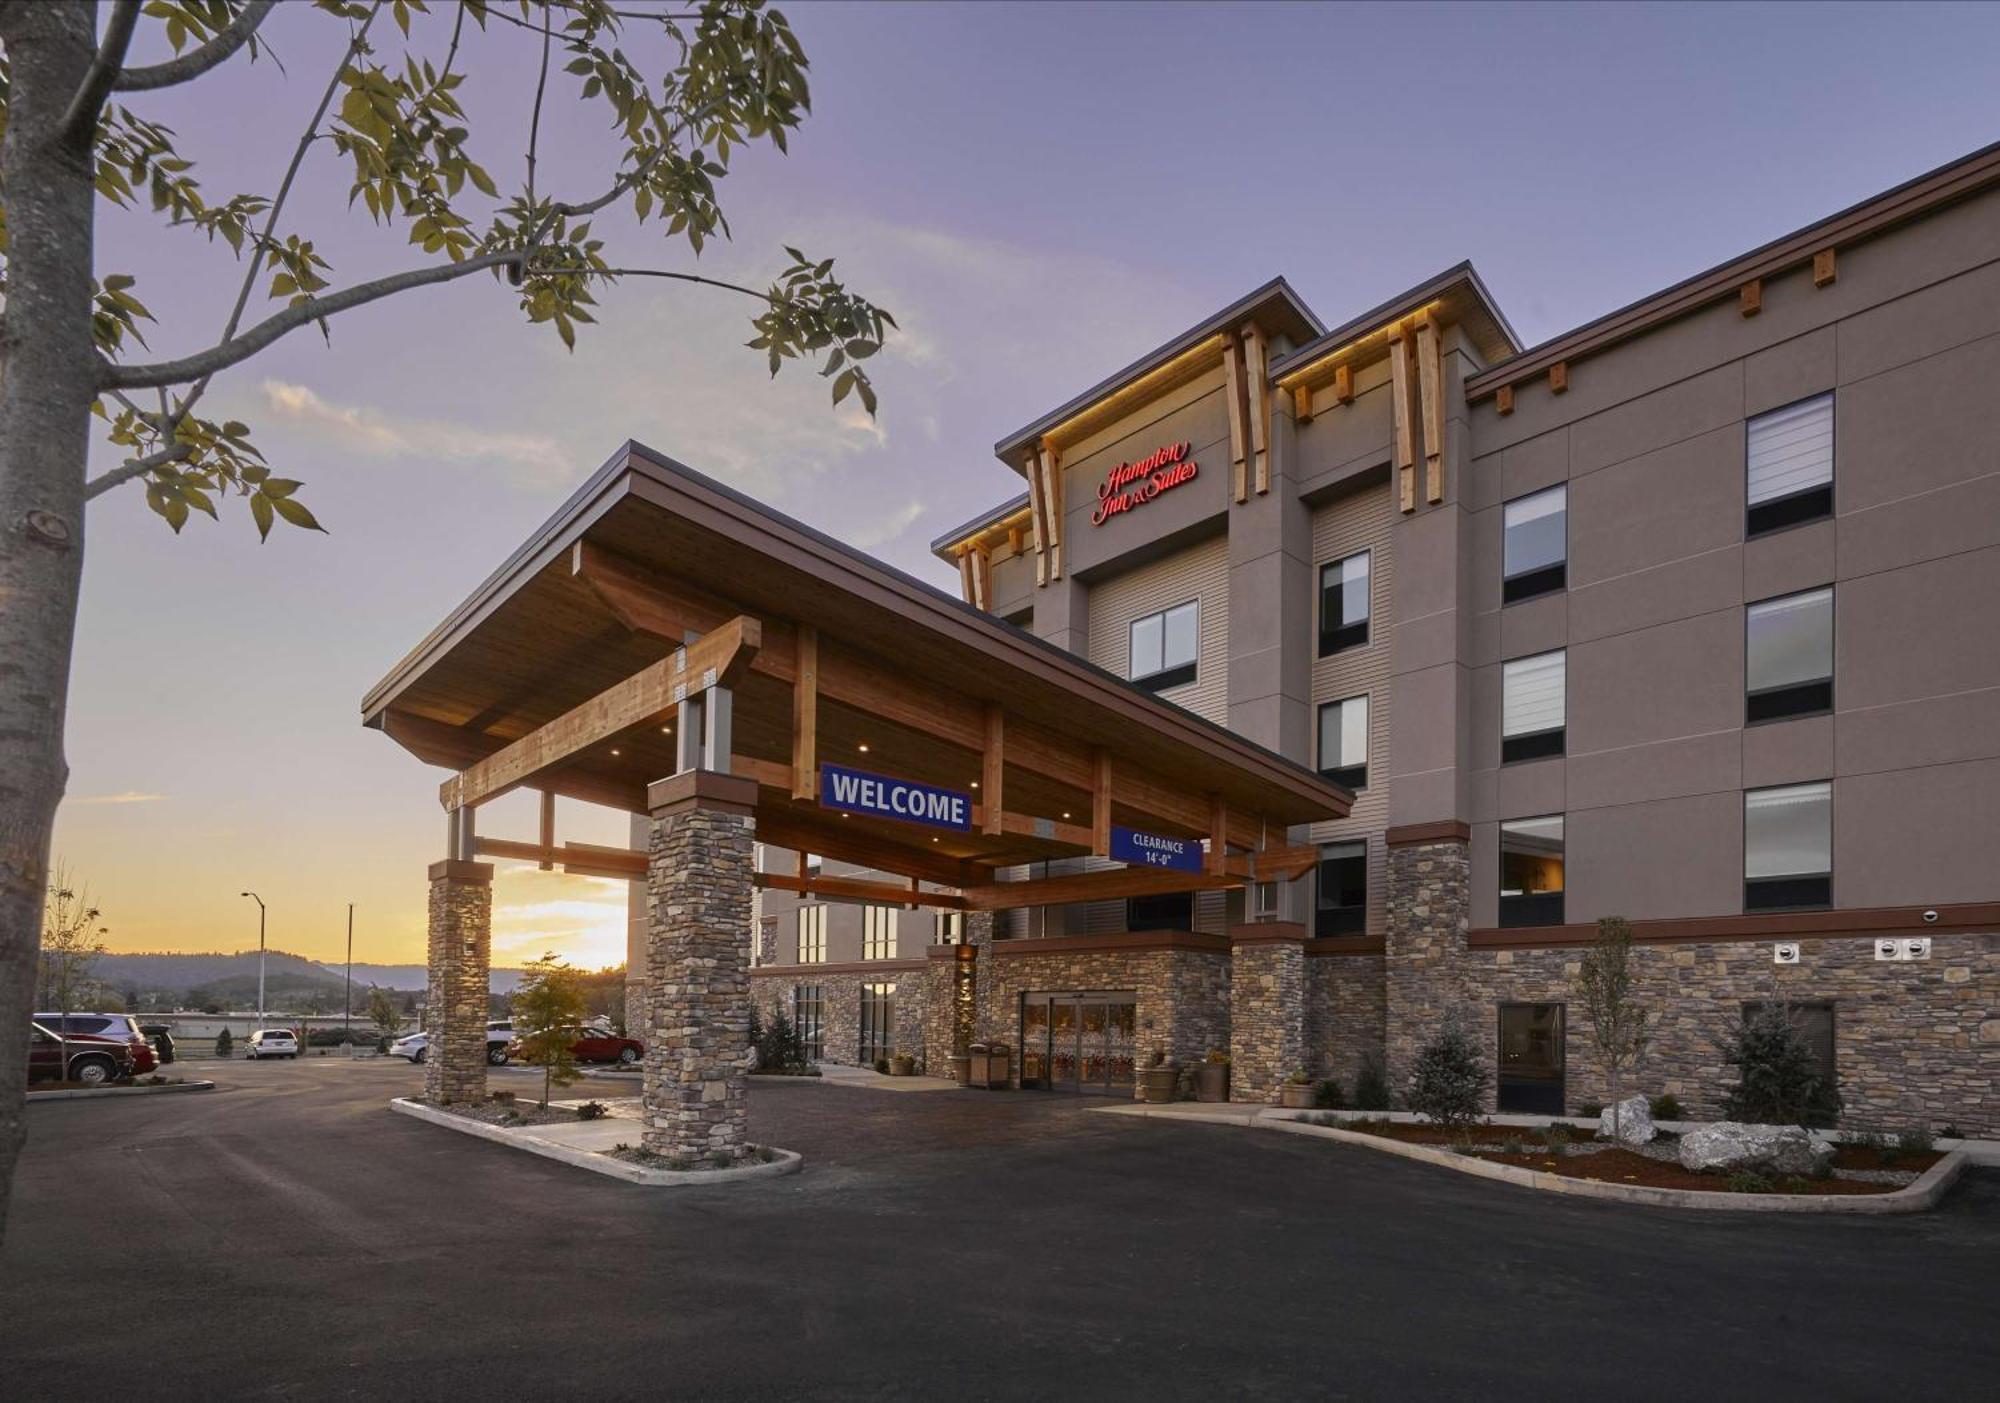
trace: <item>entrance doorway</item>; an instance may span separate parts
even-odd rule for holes
[[[1501,1112],[1562,1115],[1565,1111],[1565,1044],[1564,1005],[1553,1003],[1499,1005],[1499,1067],[1497,1106]]]
[[[1023,1086],[1082,1094],[1129,1095],[1132,1091],[1135,1060],[1135,994],[1130,991],[1078,991],[1022,994],[1021,999],[1021,1069]]]

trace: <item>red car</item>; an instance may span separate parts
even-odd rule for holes
[[[635,1065],[644,1057],[645,1048],[642,1041],[587,1026],[564,1030],[572,1035],[571,1054],[577,1061]],[[510,1060],[522,1058],[524,1054],[518,1038],[507,1047]]]
[[[131,1070],[136,1076],[154,1072],[158,1065],[158,1057],[152,1043],[140,1030],[135,1018],[125,1014],[97,1014],[44,1012],[33,1014],[34,1021],[48,1030],[73,1038],[82,1035],[127,1043],[131,1049]]]
[[[133,1075],[134,1066],[130,1045],[121,1039],[78,1033],[61,1036],[39,1023],[31,1023],[29,1042],[29,1081],[70,1080],[94,1086],[104,1085]]]

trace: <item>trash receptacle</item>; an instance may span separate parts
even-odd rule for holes
[[[949,1059],[952,1078],[956,1083],[962,1087],[969,1085],[969,1066],[971,1059],[968,1054],[952,1054]]]
[[[983,1043],[972,1043],[968,1049],[969,1065],[965,1085],[982,1089],[988,1087],[989,1079],[990,1047]]]
[[[1010,1071],[1011,1049],[1005,1044],[990,1045],[987,1065],[988,1079],[985,1084],[991,1089],[1005,1090],[1010,1088]]]

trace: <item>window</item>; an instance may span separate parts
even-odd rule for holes
[[[896,988],[895,983],[864,983],[861,989],[860,1004],[860,1059],[863,1065],[871,1065],[892,1055],[894,1051],[894,999]]]
[[[1193,919],[1193,893],[1173,893],[1129,898],[1127,902],[1126,929],[1133,931],[1158,930],[1191,930]]]
[[[1322,566],[1320,574],[1321,611],[1318,655],[1325,656],[1350,648],[1367,645],[1369,638],[1370,602],[1370,554],[1365,551]]]
[[[1328,844],[1320,848],[1314,934],[1321,937],[1364,932],[1366,927],[1367,887],[1367,846],[1364,840]]]
[[[1557,651],[1509,661],[1503,664],[1502,693],[1502,762],[1563,755],[1565,746],[1566,700],[1566,652]]]
[[[1833,589],[1828,587],[1752,604],[1746,612],[1746,722],[1750,723],[1832,711],[1833,699]]]
[[[1130,680],[1151,690],[1158,691],[1193,681],[1197,674],[1198,610],[1197,601],[1189,601],[1173,608],[1134,620],[1130,626]]]
[[[1503,506],[1503,604],[1517,602],[1566,587],[1566,486],[1560,485],[1510,501]]]
[[[964,911],[941,911],[935,914],[934,942],[938,944],[956,945],[964,943]]]
[[[822,987],[817,985],[797,985],[793,991],[793,1021],[808,1061],[819,1061],[824,1054],[823,1009]]]
[[[822,872],[823,861],[820,855],[808,852],[805,856],[805,868],[809,876],[818,876]]]
[[[1830,1127],[1836,1124],[1839,1114],[1834,1004],[1827,1002],[1803,1003],[1790,1002],[1770,1003],[1758,1001],[1743,1004],[1743,1019],[1746,1025],[1769,1009],[1781,1012],[1797,1028],[1812,1051],[1814,1065],[1820,1079],[1819,1085],[1809,1099],[1803,1122],[1812,1127]]]
[[[1558,815],[1501,822],[1499,830],[1500,854],[1499,926],[1503,927],[1562,925],[1564,917],[1564,817]]]
[[[895,957],[897,945],[897,907],[870,905],[864,908],[864,937],[863,958],[867,960],[891,959]]]
[[[1746,791],[1745,798],[1745,910],[1806,909],[1831,905],[1831,786],[1827,781]]]
[[[822,904],[799,907],[796,913],[798,941],[798,962],[803,964],[824,962],[826,955],[826,906]]]
[[[1367,787],[1369,697],[1364,695],[1321,705],[1318,711],[1319,735],[1319,767],[1321,775],[1350,790],[1361,790]]]
[[[1833,503],[1834,442],[1833,395],[1829,393],[1754,417],[1748,422],[1746,434],[1746,534],[1752,536],[1832,515]]]

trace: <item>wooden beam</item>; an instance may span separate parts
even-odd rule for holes
[[[1098,747],[1093,754],[1092,833],[1092,852],[1099,857],[1108,856],[1111,842],[1113,791],[1113,764],[1110,753]]]
[[[1303,383],[1293,387],[1292,394],[1295,418],[1298,423],[1302,425],[1311,423],[1313,418],[1313,401],[1311,388]]]
[[[1813,283],[1816,288],[1822,288],[1835,282],[1837,276],[1836,249],[1828,248],[1815,253],[1813,257]]]
[[[1204,865],[1209,875],[1220,875],[1226,872],[1228,855],[1228,810],[1224,798],[1219,794],[1209,795],[1210,815],[1208,843]]]
[[[1252,488],[1260,496],[1269,492],[1269,467],[1268,440],[1271,409],[1267,346],[1262,329],[1254,322],[1245,324],[1241,332],[1245,351]]]
[[[990,612],[993,606],[992,595],[992,568],[991,547],[983,543],[973,546],[973,582],[974,596],[972,602],[979,609]]]
[[[587,542],[578,542],[571,551],[571,571],[627,629],[657,636],[675,645],[683,645],[732,617],[738,611],[717,598],[691,586],[679,587],[670,595],[658,589],[649,572],[626,559]]]
[[[544,848],[552,849],[556,846],[555,823],[556,794],[545,788],[540,794],[539,833],[540,842]],[[545,858],[539,865],[542,871],[552,870],[552,863]]]
[[[1063,481],[1058,450],[1050,439],[1044,438],[1041,442],[1039,456],[1043,478],[1043,498],[1049,545],[1049,578],[1060,579],[1063,572],[1064,513],[1065,509]]]
[[[1445,419],[1442,403],[1441,339],[1434,319],[1426,313],[1419,322],[1417,329],[1417,359],[1424,443],[1425,473],[1425,500],[1432,504],[1441,503],[1444,497],[1443,439]]]
[[[1355,395],[1353,379],[1353,367],[1347,363],[1335,367],[1333,383],[1334,393],[1337,402],[1342,405],[1352,404]]]
[[[990,869],[935,851],[927,852],[906,843],[883,838],[854,823],[819,811],[800,809],[760,810],[757,820],[758,837],[767,843],[902,876],[912,876],[955,889],[990,879]]]
[[[1234,338],[1225,338],[1224,351],[1225,385],[1231,460],[1231,492],[1233,501],[1239,503],[1247,501],[1246,462],[1246,438],[1244,396],[1244,372],[1241,347]]]
[[[915,889],[908,883],[895,883],[865,879],[826,876],[802,878],[772,873],[757,873],[752,880],[760,888],[793,892],[804,895],[871,902],[901,906],[932,906],[956,910],[966,909],[964,897],[953,893],[931,892]]]
[[[792,737],[792,799],[812,801],[817,797],[817,744],[819,665],[818,635],[815,626],[801,625],[797,631],[795,646]]]
[[[1182,872],[1156,868],[1122,867],[1015,882],[998,882],[966,886],[960,890],[967,909],[992,910],[1126,898],[1136,896],[1239,887],[1243,879],[1232,875]]]
[[[1040,451],[1032,445],[1028,450],[1023,472],[1028,481],[1030,504],[1030,527],[1031,541],[1035,557],[1036,583],[1038,589],[1048,583],[1048,533],[1046,524],[1047,506],[1043,496]]]
[[[1762,279],[1752,279],[1739,287],[1739,309],[1742,316],[1748,318],[1756,315],[1761,311],[1762,299]]]
[[[1566,393],[1568,386],[1568,361],[1557,361],[1549,367],[1548,382],[1551,393],[1558,395]]]
[[[740,615],[692,645],[678,650],[465,769],[440,787],[441,801],[448,811],[481,803],[509,790],[593,746],[611,740],[631,728],[670,713],[684,697],[711,687],[731,685],[759,650],[763,636],[758,619]]]
[[[1497,412],[1502,417],[1510,415],[1514,410],[1514,387],[1510,385],[1502,385],[1496,390],[1495,401]]]
[[[971,548],[962,546],[955,552],[959,567],[961,595],[964,602],[977,606],[976,591]]]
[[[1231,854],[1225,865],[1228,872],[1252,881],[1292,880],[1313,869],[1317,864],[1320,852],[1316,844],[1299,844],[1266,849],[1251,854]]]
[[[985,729],[982,757],[982,797],[987,811],[983,831],[990,836],[1003,835],[1005,722],[1003,709],[996,703],[988,703],[985,709],[984,723]]]
[[[477,856],[534,862],[544,871],[558,864],[567,872],[583,875],[609,876],[641,881],[647,874],[648,855],[642,852],[599,845],[534,843],[475,836],[474,851]]]
[[[1411,373],[1408,341],[1403,327],[1397,324],[1388,333],[1391,368],[1393,430],[1393,452],[1398,488],[1399,509],[1406,514],[1416,509],[1412,431],[1409,402]]]

